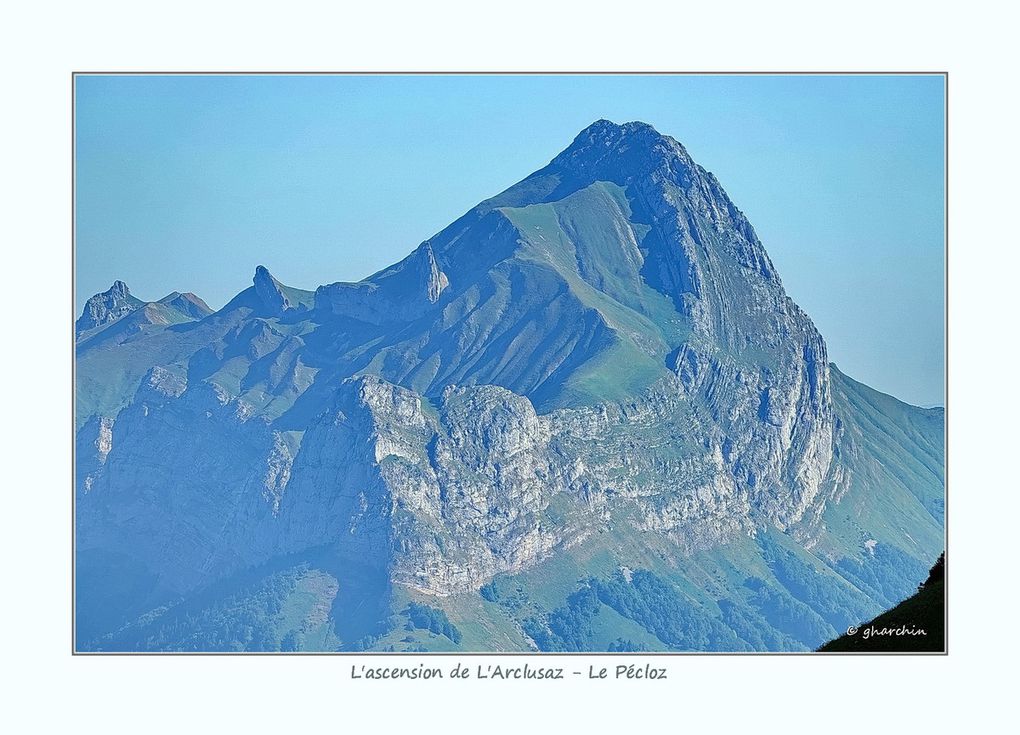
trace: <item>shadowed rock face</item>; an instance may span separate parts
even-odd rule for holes
[[[282,284],[274,278],[266,268],[260,265],[256,269],[253,281],[255,292],[270,314],[278,315],[294,306],[283,291]]]
[[[120,623],[256,565],[325,548],[340,568],[368,569],[381,586],[446,599],[472,593],[497,575],[519,573],[586,550],[630,565],[651,555],[680,570],[689,557],[774,529],[834,565],[862,550],[860,534],[928,564],[941,549],[941,419],[881,398],[831,369],[822,337],[789,297],[753,229],[713,176],[695,163],[680,143],[642,123],[619,124],[595,122],[546,167],[468,212],[395,265],[357,283],[332,283],[309,293],[284,285],[259,265],[252,286],[215,314],[189,293],[155,302],[176,314],[129,324],[124,318],[141,305],[122,285],[90,299],[78,327],[89,334],[78,346],[78,547],[101,576],[105,560],[130,555],[145,581],[118,597]],[[908,474],[921,486],[890,490],[895,465],[914,461]],[[843,498],[854,498],[853,523],[830,516]],[[870,437],[888,431],[903,439],[880,450]],[[878,506],[904,513],[900,526],[871,512]],[[90,624],[89,637],[110,631],[109,621]]]

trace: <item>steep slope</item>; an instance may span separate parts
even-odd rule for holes
[[[397,264],[355,284],[333,283],[308,292],[285,286],[260,265],[250,287],[213,315],[175,296],[127,311],[78,341],[77,423],[78,644],[85,648],[322,647],[606,649],[630,644],[662,649],[807,650],[903,597],[942,547],[942,414],[907,406],[848,379],[828,364],[824,340],[789,297],[753,230],[715,181],[676,141],[643,124],[598,121],[545,168],[470,211]],[[330,611],[313,629],[279,622],[306,577],[319,595],[313,609]],[[244,641],[230,637],[230,615],[256,616]],[[416,619],[431,621],[420,633],[397,634]],[[172,310],[180,318],[157,320],[149,307]]]
[[[818,650],[825,652],[846,652],[861,653],[884,652],[942,652],[946,650],[945,629],[945,587],[944,556],[940,556],[927,578],[919,587],[917,593],[876,618],[853,628],[838,638],[827,643]]]

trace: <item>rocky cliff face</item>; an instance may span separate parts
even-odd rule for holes
[[[86,303],[82,314],[76,322],[76,333],[79,334],[115,321],[130,313],[141,306],[143,302],[131,295],[127,285],[122,281],[118,280],[106,291],[92,296]]]
[[[565,466],[549,453],[549,431],[526,398],[492,386],[447,389],[439,414],[429,410],[421,396],[375,378],[362,377],[343,385],[334,406],[306,433],[282,508],[287,549],[298,550],[344,539],[344,553],[375,560],[387,570],[393,582],[440,595],[478,587],[497,573],[520,570],[572,536],[571,530],[544,526],[541,520],[553,494],[566,488]]]
[[[804,548],[825,549],[826,563],[837,564],[871,527],[830,531],[826,510],[868,484],[878,493],[881,469],[860,470],[866,429],[849,437],[843,423],[861,404],[836,400],[824,342],[806,315],[790,300],[754,231],[711,174],[697,165],[679,143],[644,124],[598,121],[545,168],[467,213],[394,266],[356,284],[335,283],[311,292],[286,287],[260,265],[251,287],[213,315],[168,296],[177,320],[136,326],[131,340],[111,339],[133,310],[125,287],[92,297],[78,325],[94,330],[78,349],[79,375],[104,387],[103,401],[79,400],[77,519],[79,549],[98,559],[130,554],[150,582],[124,606],[122,620],[260,565],[328,548],[344,591],[343,568],[368,568],[388,589],[453,601],[494,580],[583,553],[587,558],[656,559],[681,567],[685,559],[768,531],[785,532]],[[937,552],[928,526],[924,547],[909,549],[916,559]]]

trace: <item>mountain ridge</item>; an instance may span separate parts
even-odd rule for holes
[[[259,265],[251,285],[218,311],[158,319],[117,290],[90,304],[102,328],[78,342],[76,519],[80,564],[89,580],[128,567],[105,596],[124,604],[79,603],[79,640],[100,647],[183,643],[143,624],[134,640],[115,637],[112,629],[156,609],[170,609],[277,559],[295,560],[286,585],[328,579],[330,614],[314,628],[323,647],[398,645],[388,628],[402,601],[439,606],[464,635],[462,646],[484,646],[483,628],[525,647],[624,645],[564,628],[557,620],[605,620],[657,647],[814,648],[846,618],[860,620],[908,588],[942,548],[942,417],[883,398],[830,366],[823,338],[787,293],[755,232],[712,175],[696,164],[678,142],[642,123],[597,121],[541,170],[473,208],[398,262],[358,282],[325,284],[310,292],[284,285]],[[632,617],[634,608],[654,604],[710,635],[695,639]],[[517,602],[479,597],[481,587],[519,583]],[[258,628],[278,645],[293,632]],[[619,568],[644,570],[635,581]],[[781,622],[796,613],[798,628]]]

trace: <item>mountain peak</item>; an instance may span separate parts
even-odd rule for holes
[[[692,159],[684,147],[674,138],[660,133],[649,123],[634,121],[619,124],[601,118],[583,129],[570,144],[544,168],[487,202],[488,206],[518,206],[560,199],[596,181],[608,181],[624,187],[637,180],[654,184],[669,181],[685,189],[696,183],[700,184],[706,173]]]
[[[625,136],[631,134],[649,132],[657,136],[661,136],[652,125],[641,121],[634,121],[618,124],[604,118],[596,121],[585,128],[578,134],[577,139],[605,138]]]
[[[254,285],[258,286],[260,282],[266,283],[270,281],[277,284],[280,284],[272,275],[270,271],[263,265],[257,265],[254,275],[253,280]]]
[[[182,293],[177,291],[174,291],[156,302],[174,309],[183,314],[196,319],[200,319],[211,314],[213,310],[199,297],[193,293],[189,292]]]
[[[131,295],[127,283],[116,279],[107,291],[96,294],[89,298],[84,307],[82,314],[76,322],[76,333],[81,333],[116,320],[140,307],[144,303]]]
[[[571,145],[553,160],[561,163],[594,161],[601,162],[609,156],[615,157],[624,154],[638,154],[644,157],[657,152],[661,154],[665,153],[682,154],[686,159],[686,152],[678,142],[671,138],[661,134],[651,125],[640,121],[634,121],[618,124],[605,119],[600,119],[582,130],[575,138]]]
[[[314,293],[289,286],[276,279],[264,265],[257,265],[253,279],[253,287],[238,295],[244,301],[247,306],[252,306],[263,316],[281,316],[287,312],[302,312],[311,308],[313,301]],[[224,307],[229,308],[235,303],[236,299]],[[254,293],[254,302],[250,300]]]
[[[611,182],[621,186],[643,181],[653,184],[668,180],[686,188],[706,174],[692,159],[684,147],[674,138],[660,133],[650,124],[640,121],[632,121],[619,124],[606,119],[599,119],[587,126],[576,135],[572,142],[545,166],[511,187],[482,203],[477,210],[482,214],[500,207],[517,207],[560,200],[597,181]]]
[[[130,296],[130,291],[126,283],[121,280],[115,280],[111,286],[105,294],[111,295],[116,297],[123,298]]]
[[[276,279],[264,265],[257,265],[253,279],[253,283],[257,296],[264,306],[268,308],[270,312],[277,314],[282,313],[293,306],[283,290],[283,284]]]

